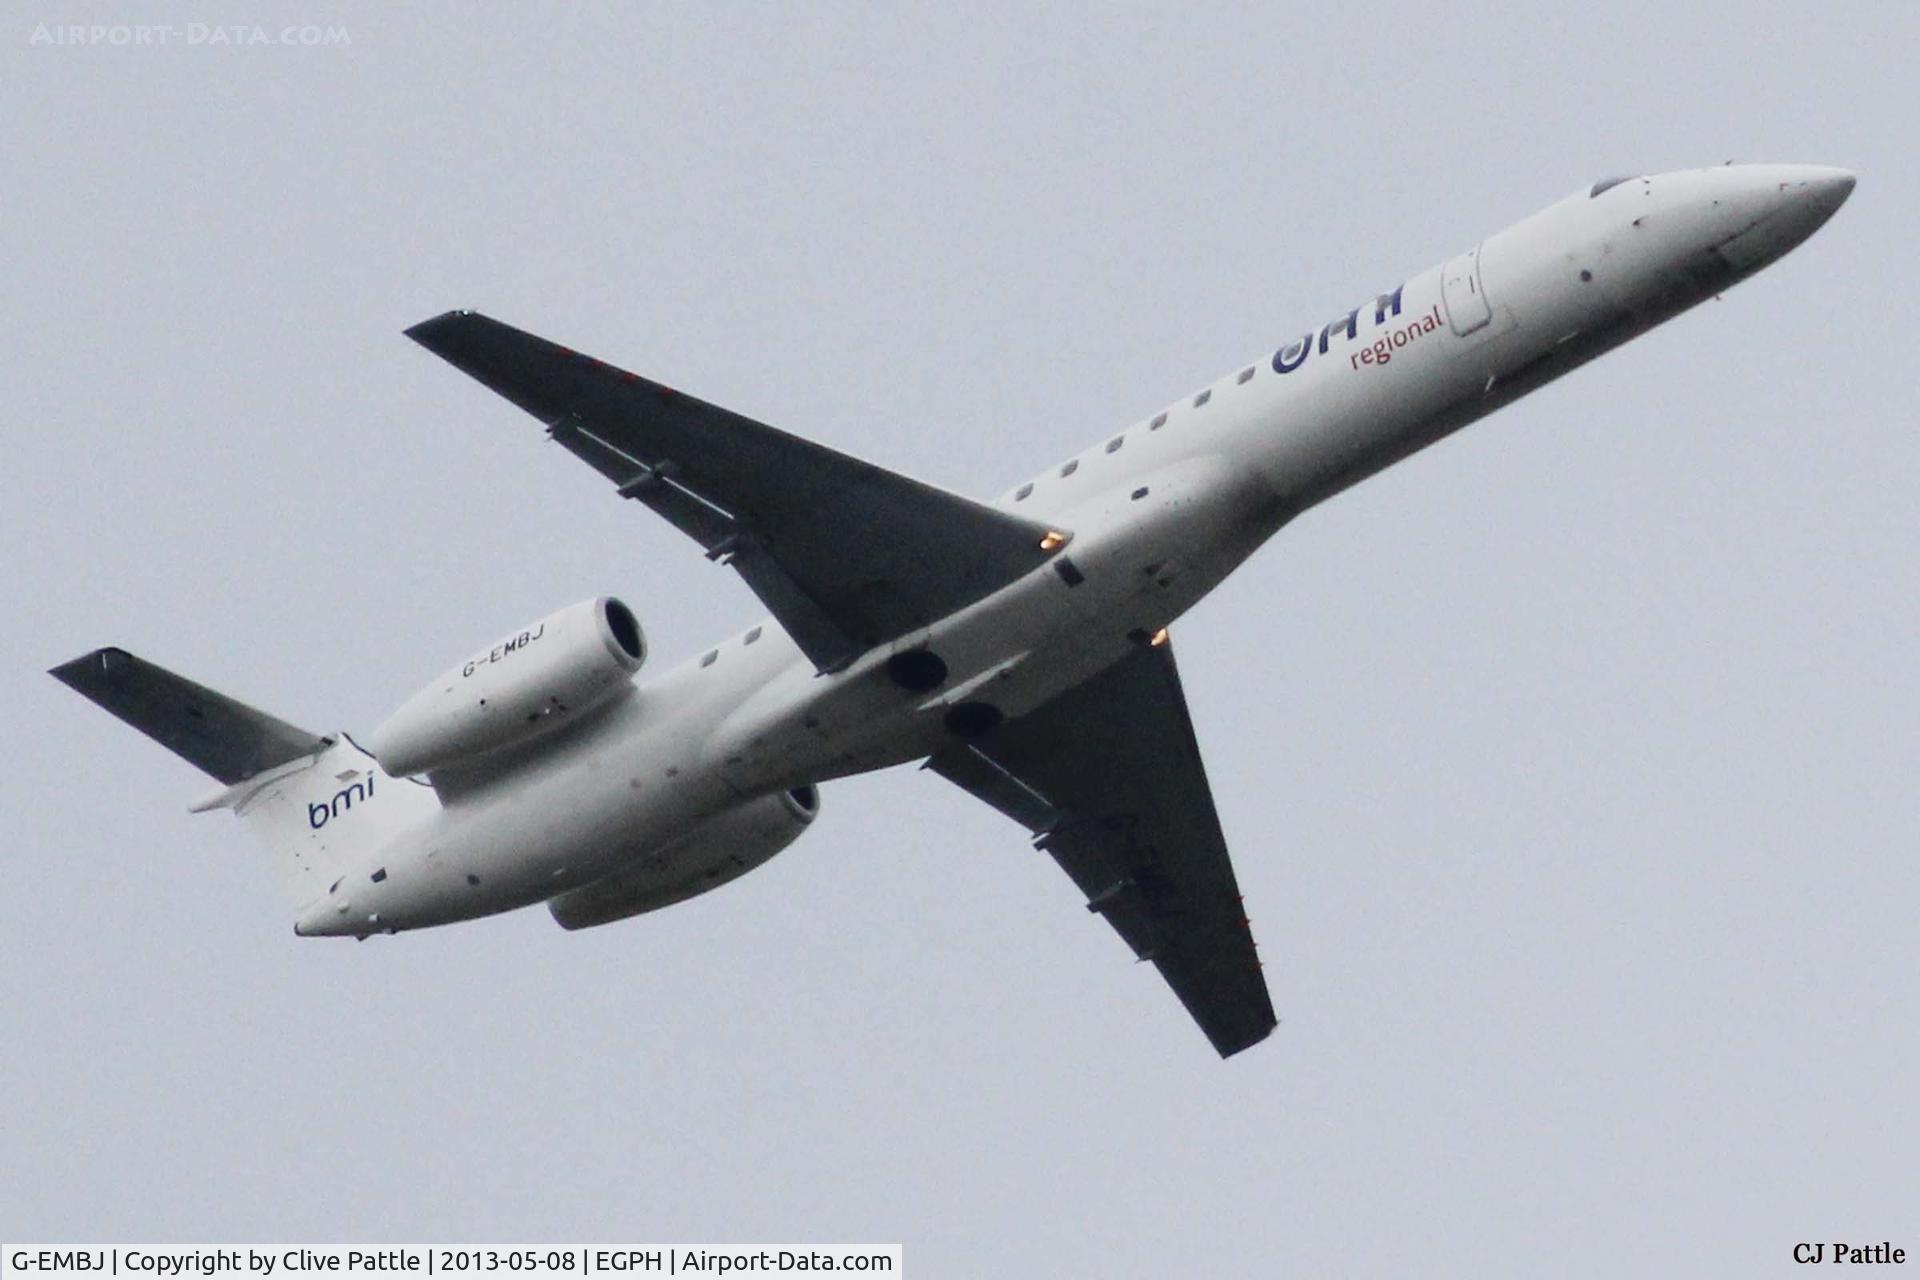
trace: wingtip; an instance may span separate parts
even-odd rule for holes
[[[431,348],[435,338],[479,313],[463,308],[451,310],[417,323],[404,330],[404,335],[415,341]]]
[[[113,646],[106,646],[85,653],[48,669],[48,674],[71,687],[77,687],[80,674],[97,665],[103,672],[113,659],[130,657],[126,650]]]
[[[1214,1047],[1222,1060],[1230,1058],[1265,1041],[1278,1026],[1278,1020],[1274,1019],[1261,1028],[1248,1034],[1232,1038],[1223,1038],[1214,1040]]]

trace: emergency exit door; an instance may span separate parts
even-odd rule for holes
[[[1480,273],[1480,246],[1451,259],[1443,269],[1443,300],[1453,333],[1462,336],[1472,333],[1489,323],[1492,313],[1483,291]]]

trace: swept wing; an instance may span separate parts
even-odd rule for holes
[[[1265,1038],[1277,1023],[1206,778],[1170,645],[1144,646],[1122,662],[1030,713],[931,758],[928,767],[1026,826],[1086,896],[1089,910],[1106,918],[1141,960],[1152,961],[1222,1056],[1229,1056]]]
[[[819,670],[839,670],[867,649],[920,629],[1015,580],[1048,559],[1040,544],[1048,529],[791,435],[475,313],[457,310],[412,327],[407,335],[541,420],[554,440],[614,482],[620,495],[641,501],[739,572]]]

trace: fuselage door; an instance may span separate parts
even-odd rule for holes
[[[1463,336],[1473,333],[1489,323],[1493,312],[1483,293],[1480,271],[1480,246],[1449,260],[1443,269],[1443,298],[1452,330],[1457,335]]]

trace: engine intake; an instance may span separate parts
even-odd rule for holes
[[[369,739],[370,750],[387,773],[400,776],[430,772],[550,733],[575,721],[584,713],[632,691],[631,677],[647,656],[643,632],[630,609],[614,597],[599,597],[568,607],[502,640],[455,666],[405,702]]]

